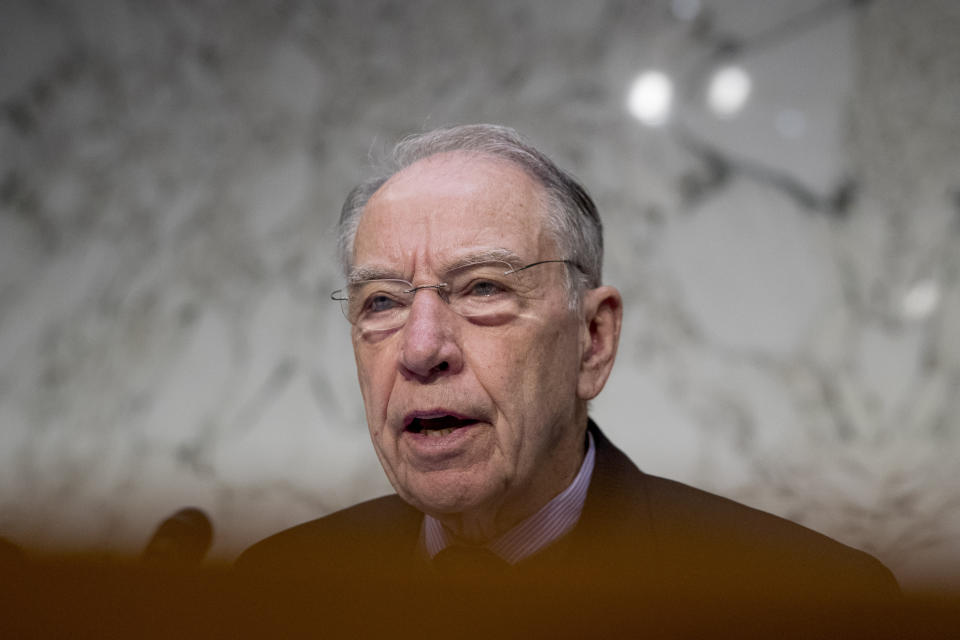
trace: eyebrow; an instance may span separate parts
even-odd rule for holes
[[[348,276],[347,281],[348,285],[368,280],[389,279],[403,279],[401,275],[391,268],[374,265],[366,265],[352,268]]]
[[[505,248],[492,248],[461,256],[443,265],[441,272],[445,274],[479,264],[491,262],[504,262],[515,268],[524,261],[514,252]],[[391,267],[376,265],[361,265],[351,269],[347,281],[348,285],[368,280],[389,279],[406,280],[404,275]]]
[[[453,261],[444,265],[443,273],[447,273],[478,264],[482,264],[492,262],[504,262],[514,267],[522,263],[522,259],[514,252],[504,248],[494,248],[473,253],[460,257]]]

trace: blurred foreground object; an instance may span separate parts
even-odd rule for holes
[[[0,638],[202,638],[349,637],[429,638],[434,637],[648,637],[775,638],[789,637],[888,638],[954,638],[960,625],[960,597],[945,593],[910,596],[895,604],[869,601],[786,602],[775,597],[748,602],[734,596],[703,598],[695,592],[668,598],[654,591],[611,582],[591,585],[562,581],[513,584],[505,589],[501,580],[452,580],[443,592],[419,590],[416,583],[386,567],[377,583],[356,579],[331,580],[311,590],[295,579],[246,580],[224,565],[206,563],[203,567],[174,569],[146,566],[135,558],[109,559],[74,556],[21,561],[2,568],[0,587]]]
[[[144,562],[155,566],[186,567],[200,565],[211,545],[213,538],[213,529],[212,524],[204,512],[194,507],[187,507],[176,512],[160,524],[143,552],[142,558]]]

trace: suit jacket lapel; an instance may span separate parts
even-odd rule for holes
[[[588,426],[596,447],[596,463],[580,521],[570,536],[571,554],[582,561],[595,565],[595,569],[621,573],[626,565],[646,567],[652,573],[660,573],[657,551],[658,546],[652,519],[647,488],[647,476],[636,467],[625,454],[610,442],[595,423],[590,419]]]

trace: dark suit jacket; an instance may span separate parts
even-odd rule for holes
[[[643,473],[590,422],[596,446],[596,465],[580,521],[571,533],[544,551],[520,563],[507,577],[492,584],[456,584],[440,581],[418,548],[422,514],[394,495],[372,500],[278,533],[249,548],[236,563],[242,574],[254,578],[258,590],[266,583],[290,611],[302,613],[314,603],[325,602],[315,613],[322,618],[332,610],[349,623],[387,619],[395,635],[397,620],[405,620],[418,630],[426,621],[416,613],[443,611],[437,632],[449,622],[463,627],[464,613],[475,613],[478,601],[500,614],[476,618],[469,629],[500,633],[489,626],[509,621],[506,627],[520,635],[531,630],[541,635],[547,623],[553,632],[628,635],[639,632],[669,635],[697,634],[707,629],[714,635],[782,634],[785,628],[804,634],[826,622],[848,634],[889,630],[880,614],[900,593],[891,573],[872,557],[791,522],[691,487]],[[355,610],[356,597],[375,609]]]

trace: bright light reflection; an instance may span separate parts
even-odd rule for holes
[[[905,317],[914,320],[921,320],[932,314],[939,304],[941,295],[940,288],[937,282],[933,280],[924,280],[915,284],[902,299],[902,310]]]
[[[715,114],[722,117],[731,117],[740,111],[746,103],[751,92],[752,82],[750,77],[745,70],[737,66],[727,66],[716,71],[711,78],[708,90],[708,104]]]
[[[655,70],[650,70],[642,73],[633,81],[628,94],[627,106],[630,113],[643,123],[649,126],[659,126],[666,122],[669,116],[673,100],[673,84],[671,80],[665,73]]]

